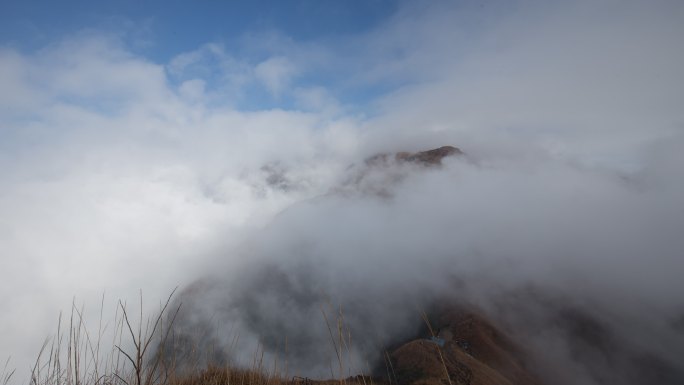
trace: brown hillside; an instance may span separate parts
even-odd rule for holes
[[[524,353],[507,337],[483,318],[473,313],[451,311],[439,317],[434,330],[437,340],[417,339],[406,343],[391,353],[394,380],[400,385],[449,385],[540,385],[540,381],[526,369],[523,361]]]

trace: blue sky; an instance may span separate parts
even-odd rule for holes
[[[437,78],[435,73],[403,68],[411,55],[422,55],[419,39],[432,39],[428,18],[439,18],[434,34],[448,32],[446,36],[436,36],[426,45],[441,44],[448,39],[454,46],[454,52],[470,47],[486,25],[515,9],[515,3],[467,1],[404,2],[391,0],[349,1],[258,1],[246,2],[230,1],[104,2],[71,1],[63,2],[3,2],[0,18],[0,45],[6,48],[29,54],[43,51],[61,43],[89,37],[106,38],[128,52],[160,65],[169,65],[178,55],[204,49],[209,44],[220,47],[222,54],[208,53],[201,74],[209,89],[220,88],[224,69],[218,68],[226,57],[252,67],[272,57],[282,57],[292,65],[289,70],[282,68],[289,77],[288,86],[323,87],[344,105],[363,113],[373,113],[372,102],[379,97],[408,84],[431,77]],[[243,83],[239,97],[230,98],[236,107],[248,110],[267,108],[300,108],[289,93],[274,92],[273,84],[266,88]],[[447,35],[455,31],[437,31],[451,22],[444,17],[453,19],[452,23],[459,36],[452,40]],[[187,74],[169,73],[169,82],[181,81]],[[435,58],[437,66],[450,65],[441,59],[448,54]],[[387,65],[397,67],[398,71],[382,71]],[[439,53],[431,48],[426,57]],[[397,40],[406,34],[406,41]]]
[[[4,2],[0,20],[1,44],[26,52],[32,52],[78,34],[104,34],[116,37],[132,52],[158,63],[166,63],[181,53],[194,50],[209,42],[218,43],[232,54],[253,59],[269,54],[248,48],[245,39],[251,36],[276,36],[302,44],[308,42],[343,42],[354,36],[360,35],[380,25],[398,10],[398,2],[388,0],[357,1],[274,1],[226,2],[204,1],[197,2],[163,1],[140,2],[136,1],[106,2],[73,1],[61,2]],[[249,88],[240,104],[242,108],[252,109],[276,107],[293,108],[292,102],[287,98],[271,98],[263,89]],[[388,85],[370,84],[363,87],[337,89],[341,97],[361,103],[387,90]],[[330,72],[311,71],[300,78],[304,82],[335,82],[335,78]]]
[[[0,32],[3,43],[26,48],[36,48],[51,42],[56,38],[88,29],[102,29],[125,34],[132,40],[137,40],[154,60],[166,61],[178,53],[189,50],[208,41],[232,41],[246,33],[262,31],[278,31],[299,40],[311,40],[363,32],[375,26],[397,10],[397,1],[388,0],[316,1],[312,0],[282,1],[257,0],[248,2],[232,1],[223,2],[217,1],[127,1],[109,2],[69,1],[59,2],[3,1]]]

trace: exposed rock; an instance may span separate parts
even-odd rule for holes
[[[398,152],[395,156],[398,161],[413,162],[425,165],[441,165],[442,159],[449,156],[463,155],[463,152],[459,149],[452,146],[444,146],[434,149],[415,153],[403,152]]]
[[[463,155],[463,152],[458,148],[451,146],[443,146],[435,149],[412,153],[413,152],[399,152],[393,155],[384,153],[375,155],[366,159],[365,163],[369,166],[374,166],[387,164],[392,160],[399,162],[409,162],[429,166],[441,165],[442,161],[445,157]]]
[[[367,158],[363,165],[353,165],[349,167],[349,177],[334,191],[349,193],[360,193],[379,196],[385,198],[391,197],[393,187],[400,183],[414,171],[416,167],[421,168],[439,168],[444,158],[452,156],[457,156],[465,154],[459,149],[452,146],[445,146],[434,149],[418,152],[400,152],[392,154],[383,153]]]

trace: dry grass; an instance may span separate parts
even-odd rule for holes
[[[12,378],[15,372],[15,369],[11,370],[8,369],[11,357],[10,359],[9,357],[6,361],[2,371],[0,374],[0,384],[4,385],[8,385]]]
[[[113,323],[103,323],[104,295],[100,307],[100,318],[94,331],[86,327],[83,305],[79,308],[74,302],[67,320],[60,314],[55,335],[44,342],[30,374],[29,385],[379,385],[369,376],[363,375],[364,371],[370,372],[370,367],[360,368],[352,367],[352,343],[351,332],[345,324],[342,309],[333,307],[330,303],[320,309],[330,335],[330,341],[335,353],[330,362],[331,379],[318,381],[300,377],[289,377],[287,361],[280,362],[276,360],[267,368],[264,362],[264,352],[261,347],[254,352],[251,367],[239,368],[232,365],[212,365],[201,367],[197,364],[187,367],[176,364],[184,363],[188,357],[176,357],[174,347],[175,337],[172,327],[181,306],[171,306],[175,289],[152,317],[143,315],[143,295],[140,295],[139,303],[132,307],[119,300]],[[9,359],[0,375],[0,385],[19,384],[14,371],[7,371]]]
[[[277,376],[270,376],[254,369],[238,369],[227,367],[210,367],[198,373],[175,378],[168,382],[169,385],[280,385],[288,382]]]
[[[370,373],[370,365],[366,362],[366,368],[355,367],[353,363],[352,333],[344,319],[344,314],[341,307],[336,309],[328,300],[328,311],[322,305],[320,309],[328,330],[332,346],[334,350],[337,361],[337,376],[335,373],[332,360],[330,363],[330,370],[331,378],[337,379],[337,385],[350,385],[354,384],[365,385],[374,385],[372,377],[368,376]],[[318,385],[332,385],[327,381],[318,381]],[[335,318],[331,320],[329,313],[335,315]]]
[[[143,318],[143,298],[140,294],[139,317],[136,322],[132,319],[131,310],[125,303],[120,301],[116,310],[111,344],[103,341],[108,331],[109,324],[103,324],[104,295],[100,310],[100,318],[95,335],[85,324],[83,307],[79,308],[73,302],[68,322],[65,324],[61,313],[58,321],[57,332],[53,338],[46,339],[41,348],[30,375],[29,385],[147,385],[166,384],[170,368],[164,366],[158,354],[152,352],[154,346],[162,346],[168,337],[171,326],[180,307],[170,313],[169,308],[175,289],[163,304],[155,317]],[[4,380],[3,385],[9,385],[11,374]],[[110,351],[104,351],[104,346],[111,346]],[[133,345],[128,351],[124,346]]]
[[[445,373],[445,377],[449,385],[452,385],[452,382],[447,365],[444,358],[441,347],[438,345],[436,345],[437,351]],[[436,338],[437,336],[434,331],[428,318],[427,314],[424,310],[422,313],[422,317],[425,323],[428,328],[431,337]]]
[[[175,289],[152,318],[143,315],[143,298],[141,293],[139,304],[133,308],[120,300],[116,310],[113,324],[103,324],[104,295],[100,309],[100,318],[95,331],[86,327],[83,308],[73,303],[68,321],[60,314],[55,335],[45,340],[34,363],[29,380],[29,385],[257,385],[284,385],[294,381],[287,381],[279,375],[277,365],[270,372],[264,368],[264,351],[255,351],[252,369],[213,366],[181,371],[176,369],[177,360],[173,353],[165,352],[164,348],[173,345],[172,327],[181,305],[170,308]],[[11,385],[18,383],[14,370],[8,371],[9,358],[0,374],[0,385]],[[112,340],[104,341],[107,335]],[[113,325],[114,330],[107,330]]]

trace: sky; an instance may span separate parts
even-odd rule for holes
[[[362,34],[391,16],[399,8],[396,1],[374,1],[327,2],[307,1],[285,2],[264,1],[244,2],[122,2],[112,5],[78,1],[58,4],[47,3],[37,5],[30,2],[11,2],[4,7],[2,18],[3,43],[20,50],[37,50],[68,36],[93,33],[108,35],[126,45],[126,49],[158,63],[167,63],[182,53],[196,50],[208,44],[219,44],[232,55],[251,62],[242,64],[251,65],[272,56],[275,45],[298,43],[327,45],[344,37]],[[272,99],[253,89],[249,99],[258,99],[247,105],[253,108],[281,106],[287,102],[284,98]],[[330,81],[333,74],[309,71],[299,74],[304,82]],[[358,94],[374,91],[372,86],[367,90],[353,90]],[[260,40],[256,47],[252,39]]]
[[[3,9],[3,37],[8,43],[25,48],[35,48],[51,42],[54,37],[76,33],[85,29],[106,30],[113,33],[125,35],[137,47],[156,60],[168,60],[180,52],[190,50],[209,41],[231,41],[249,32],[268,31],[280,31],[297,40],[312,40],[342,35],[363,33],[390,16],[398,9],[397,1],[373,1],[325,2],[311,1],[281,2],[266,1],[242,2],[218,2],[204,1],[192,4],[178,1],[168,2],[154,1],[144,2],[124,1],[117,4],[95,4],[85,1],[71,1],[60,4],[21,2],[8,2]]]
[[[407,282],[441,295],[446,284],[440,272],[477,277],[503,291],[534,283],[579,303],[591,297],[611,311],[596,315],[615,327],[617,319],[628,319],[623,335],[643,327],[659,342],[683,338],[662,324],[681,313],[682,236],[684,95],[683,4],[677,1],[380,1],[132,2],[115,3],[3,1],[0,5],[0,304],[0,360],[9,357],[19,373],[27,373],[45,338],[54,334],[60,312],[69,313],[73,302],[96,320],[104,293],[106,319],[112,318],[118,300],[136,302],[143,291],[145,308],[151,311],[176,287],[185,288],[211,275],[260,277],[259,264],[274,264],[288,276],[297,276],[300,244],[314,244],[306,254],[316,282],[326,282],[331,270],[348,270],[362,288],[364,262],[378,270],[393,265],[378,294]],[[346,198],[323,198],[346,188],[365,158],[381,152],[415,151],[453,144],[468,154],[468,161],[447,163],[444,174],[420,174],[415,170],[378,171]],[[217,285],[193,301],[198,310],[213,307],[215,297],[227,296],[228,304],[270,324],[282,319],[275,312],[241,308],[252,286],[236,278],[236,286]],[[471,299],[501,318],[491,299],[496,291],[472,282]],[[359,302],[359,294],[333,279],[328,294],[346,303]],[[366,192],[386,183],[396,198],[387,205]],[[680,352],[681,348],[630,341],[660,356]],[[578,363],[569,371],[596,384],[591,370]],[[628,310],[646,304],[653,307],[656,321]],[[256,302],[277,303],[269,290]],[[558,347],[559,361],[569,360],[568,350]],[[244,322],[232,313],[221,316],[228,322]],[[434,224],[425,232],[414,220]],[[388,262],[391,255],[403,255],[399,264]],[[424,266],[430,274],[409,275]],[[429,249],[428,262],[416,256]],[[258,339],[259,331],[241,325]],[[406,183],[391,184],[397,174]],[[521,265],[512,272],[500,266]]]

